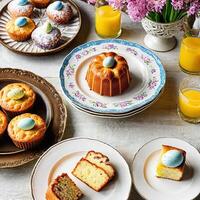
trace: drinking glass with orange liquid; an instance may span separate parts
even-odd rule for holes
[[[179,102],[178,111],[182,119],[188,122],[193,123],[199,123],[200,121],[200,77],[198,76],[190,76],[182,80],[181,84],[180,82],[179,93]]]
[[[116,38],[120,36],[121,34],[121,12],[120,10],[116,10],[105,1],[103,0],[97,0],[96,6],[95,17],[95,26],[96,32],[100,37],[105,38]]]
[[[190,74],[200,74],[200,38],[196,37],[187,37],[182,40],[180,52],[180,66],[183,71]]]

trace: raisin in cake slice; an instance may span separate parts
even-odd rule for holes
[[[112,179],[114,177],[115,173],[115,171],[113,167],[109,161],[109,158],[101,153],[100,152],[90,151],[89,151],[86,156],[85,159],[89,161],[99,167],[105,170],[108,175],[109,175],[110,179]]]
[[[79,188],[76,185],[70,178],[67,174],[63,173],[62,175],[57,177],[49,186],[46,195],[46,200],[79,200],[83,195],[83,194]]]
[[[110,179],[109,175],[105,172],[105,170],[92,163],[84,158],[82,158],[77,164],[73,171],[72,172],[73,175],[86,184],[93,189],[98,192],[99,191],[108,183]]]

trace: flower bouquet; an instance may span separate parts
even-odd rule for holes
[[[110,5],[117,9],[124,9],[131,19],[136,22],[141,21],[144,28],[147,33],[148,33],[144,40],[145,44],[150,48],[154,50],[161,51],[167,51],[172,49],[176,44],[176,40],[174,36],[183,29],[183,25],[187,18],[187,16],[192,16],[197,15],[200,10],[200,0],[107,0]],[[89,3],[95,4],[96,0],[88,0]]]
[[[176,46],[177,41],[175,37],[179,32],[183,30],[184,23],[187,22],[187,16],[192,16],[197,15],[200,9],[200,0],[128,0],[127,11],[130,17],[135,21],[142,21],[143,27],[147,33],[144,39],[145,44],[150,48],[157,51],[168,51],[172,49]]]

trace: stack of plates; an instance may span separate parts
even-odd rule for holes
[[[88,42],[76,48],[70,53],[66,57],[60,70],[60,78],[62,90],[70,103],[79,110],[92,115],[100,117],[120,118],[132,116],[142,111],[154,103],[159,97],[164,87],[166,80],[166,76],[165,71],[158,57],[151,51],[135,43],[123,40],[114,39],[112,40],[101,40]],[[122,56],[127,60],[132,80],[128,90],[119,96],[109,97],[102,96],[90,90],[85,79],[87,70],[90,62],[97,55],[104,52],[114,52]]]

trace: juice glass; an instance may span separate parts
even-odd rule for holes
[[[100,4],[98,0],[96,4],[95,19],[95,26],[96,32],[100,37],[105,38],[116,38],[120,36],[121,34],[121,12],[122,11],[113,9],[110,5],[107,5],[107,3],[102,3],[103,1],[100,2]]]
[[[183,71],[190,74],[200,74],[200,38],[194,37],[187,37],[182,40],[180,51],[180,66]]]
[[[178,112],[182,119],[188,122],[193,123],[199,123],[200,121],[200,77],[198,76],[191,76],[182,80],[181,84],[180,82],[179,93],[179,101]]]

